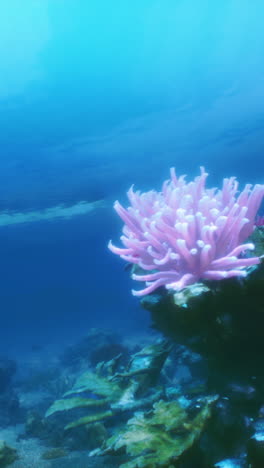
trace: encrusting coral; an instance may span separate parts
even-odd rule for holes
[[[109,241],[109,249],[128,262],[136,265],[132,278],[147,283],[146,287],[139,291],[132,291],[135,296],[143,296],[152,292],[161,286],[177,291],[200,280],[216,280],[247,275],[246,267],[260,263],[259,256],[251,256],[245,253],[254,249],[254,244],[250,242],[244,243],[253,232],[256,215],[264,195],[264,185],[246,185],[242,191],[238,193],[238,183],[234,177],[224,179],[222,189],[204,187],[208,173],[201,167],[201,174],[191,182],[187,183],[184,176],[177,178],[174,169],[171,169],[171,179],[164,182],[161,192],[151,191],[144,193],[134,192],[133,187],[127,192],[131,205],[126,209],[116,200],[114,207],[125,224],[121,238],[124,248],[118,248]]]

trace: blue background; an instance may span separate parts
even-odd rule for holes
[[[132,283],[121,261],[106,250],[109,238],[118,241],[121,225],[111,207],[116,197],[125,203],[125,192],[133,182],[138,189],[160,188],[170,166],[175,166],[178,173],[185,173],[192,177],[198,173],[201,164],[210,172],[209,185],[220,184],[223,177],[236,175],[240,182],[263,183],[264,117],[264,34],[263,23],[264,5],[262,0],[199,0],[136,0],[132,2],[117,0],[2,0],[0,8],[0,211],[23,212],[41,210],[61,204],[72,205],[80,201],[105,200],[105,207],[88,214],[69,219],[9,225],[0,227],[1,278],[0,289],[1,329],[0,352],[20,352],[36,344],[46,345],[68,343],[93,326],[107,326],[124,332],[148,330],[148,317],[130,293]]]

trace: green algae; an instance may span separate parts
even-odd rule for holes
[[[134,354],[125,369],[119,367],[120,356],[106,362],[102,362],[97,365],[94,372],[88,371],[79,376],[71,389],[65,393],[62,398],[55,401],[46,412],[46,418],[56,413],[82,408],[88,409],[88,414],[69,423],[65,427],[65,429],[72,429],[79,426],[90,424],[107,419],[121,412],[134,411],[142,407],[151,407],[153,403],[159,399],[161,395],[161,390],[155,387],[161,371],[171,349],[171,343],[167,340],[162,340],[151,345],[147,346],[137,353]],[[99,407],[103,410],[98,411]]]
[[[86,425],[94,423],[101,421],[103,421],[113,416],[113,412],[110,410],[101,413],[97,413],[89,416],[85,416],[77,420],[70,423],[65,426],[65,430],[74,428],[79,427],[83,425]]]
[[[48,410],[46,413],[46,417],[47,417],[57,412],[70,410],[76,408],[86,408],[103,406],[110,400],[104,399],[100,399],[96,400],[87,398],[76,397],[72,398],[71,398],[56,400]]]
[[[188,413],[177,401],[172,401],[168,402],[161,400],[155,403],[151,411],[145,413],[141,412],[136,413],[133,418],[128,421],[126,427],[118,432],[107,441],[107,450],[113,450],[117,452],[121,449],[125,449],[127,454],[134,458],[126,463],[122,464],[120,468],[132,468],[167,467],[172,463],[179,459],[186,451],[190,449],[199,438],[204,430],[205,426],[211,415],[211,406],[218,397],[207,397],[200,401],[200,407],[193,419]]]

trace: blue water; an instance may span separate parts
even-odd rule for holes
[[[1,328],[0,353],[18,356],[35,345],[61,347],[76,340],[92,326],[107,327],[126,333],[148,331],[149,317],[131,293],[132,282],[121,261],[106,249],[109,238],[118,241],[121,224],[111,207],[115,198],[125,202],[125,192],[133,182],[141,190],[153,188],[159,189],[171,166],[191,177],[199,173],[199,165],[204,165],[210,174],[209,185],[220,184],[223,177],[236,175],[240,182],[263,183],[264,125],[264,36],[263,23],[264,5],[262,0],[199,0],[136,0],[132,1],[84,0],[12,0],[0,3],[0,212],[24,213],[37,212],[60,205],[71,206],[81,201],[93,202],[103,198],[105,206],[90,213],[65,219],[43,220],[0,226],[0,287]]]

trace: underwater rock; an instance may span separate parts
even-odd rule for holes
[[[234,278],[218,281],[206,282],[205,288],[197,288],[197,284],[192,285],[177,293],[163,293],[146,296],[141,300],[142,306],[151,312],[154,327],[163,333],[166,337],[170,337],[178,344],[184,345],[193,351],[207,357],[213,371],[218,373],[221,367],[227,379],[245,376],[245,380],[254,375],[261,375],[264,352],[263,330],[264,326],[264,261],[259,266],[248,268],[248,276],[242,279]]]
[[[248,382],[233,381],[228,384],[227,385],[224,392],[226,396],[232,404],[240,414],[247,415],[255,416],[259,411],[259,409],[263,400],[262,393],[262,386],[258,379],[248,379]]]
[[[65,434],[64,444],[66,445],[68,450],[72,451],[73,450],[86,450],[90,451],[102,446],[108,437],[108,433],[103,423],[97,422],[96,423],[82,426],[77,428],[69,434]]]
[[[255,401],[256,399],[257,393],[256,389],[253,385],[245,384],[237,382],[231,382],[227,387],[229,391],[232,396],[232,401],[236,400],[237,402],[241,402],[245,403],[247,401]]]
[[[33,411],[30,411],[27,416],[25,426],[25,434],[31,437],[45,438],[47,431],[47,422],[37,413]]]
[[[213,408],[211,417],[200,444],[200,450],[204,453],[205,465],[225,468],[229,467],[264,468],[264,426],[254,424],[255,414],[264,415],[260,408],[263,403],[263,376],[264,342],[263,338],[264,322],[264,261],[258,265],[248,269],[248,276],[242,279],[232,278],[227,280],[207,282],[192,285],[177,293],[166,292],[161,289],[141,300],[142,306],[151,312],[153,326],[176,343],[177,349],[181,346],[200,357],[200,369],[196,375],[196,384],[199,379],[199,371],[203,369],[205,380],[201,379],[205,383],[204,394],[208,392],[218,394],[219,398]],[[189,382],[180,381],[180,391],[192,399],[192,392],[188,393]],[[258,243],[259,251],[263,250],[263,238]],[[179,353],[178,359],[173,362],[185,362]],[[189,361],[187,368],[192,369]],[[189,466],[183,462],[182,467]],[[206,382],[206,372],[209,378]]]
[[[264,428],[261,430],[259,430],[255,432],[253,436],[249,440],[247,449],[248,453],[248,461],[250,468],[263,468],[264,466]]]
[[[123,345],[120,337],[111,331],[92,328],[84,338],[78,344],[68,347],[61,356],[61,363],[65,366],[74,366],[82,360],[89,361],[94,367],[98,362],[111,359],[121,352],[124,359],[128,354],[127,348]]]
[[[202,356],[197,353],[195,353],[186,347],[181,345],[175,345],[166,362],[164,367],[163,374],[166,377],[168,385],[172,384],[175,388],[175,384],[179,385],[189,393],[198,393],[201,389],[203,394],[206,393],[206,390],[208,378],[208,369],[207,360]]]
[[[47,460],[55,459],[57,458],[61,458],[67,456],[67,452],[62,448],[58,447],[56,447],[46,451],[43,453],[41,458]]]
[[[228,459],[225,459],[214,464],[214,468],[248,468],[248,467],[245,460],[240,458],[232,458]]]
[[[24,439],[23,440],[36,438],[49,445],[55,447],[64,447],[65,435],[63,431],[52,421],[48,420],[35,411],[29,411],[25,422],[24,433],[20,434],[20,439]]]
[[[234,405],[232,401],[227,397],[220,396],[213,408],[211,417],[203,447],[207,457],[211,460],[218,460],[232,454],[237,455],[246,452],[246,444],[252,432],[249,421],[247,419],[240,406]]]
[[[4,427],[13,424],[20,423],[24,415],[24,411],[20,406],[19,400],[16,394],[11,390],[0,395],[0,426]]]
[[[96,366],[99,362],[114,358],[117,355],[122,354],[123,360],[124,363],[127,359],[128,355],[128,351],[122,344],[118,343],[111,343],[113,344],[98,345],[97,349],[94,349],[90,354],[89,359],[92,366]]]
[[[18,458],[16,450],[10,447],[2,440],[0,440],[0,468],[4,468],[10,465]]]
[[[2,357],[0,357],[0,394],[5,392],[10,386],[12,378],[16,371],[16,365],[15,361]]]
[[[248,461],[250,468],[260,468],[264,467],[264,417],[259,417],[253,421],[252,426],[253,433],[249,439],[247,445]]]

